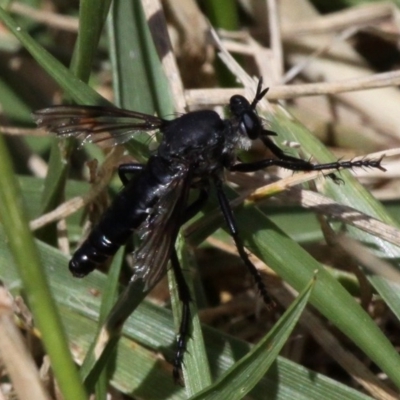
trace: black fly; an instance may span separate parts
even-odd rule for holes
[[[190,112],[170,121],[137,112],[115,108],[90,106],[57,106],[37,111],[32,115],[38,126],[61,136],[74,136],[86,142],[93,142],[111,145],[124,143],[141,131],[158,131],[162,133],[162,139],[156,153],[149,158],[147,164],[124,164],[119,166],[119,175],[124,187],[88,237],[76,251],[69,264],[69,268],[74,276],[83,277],[117,252],[135,230],[143,239],[135,254],[134,279],[143,279],[147,288],[151,288],[166,272],[169,259],[176,277],[182,308],[182,319],[177,341],[177,349],[173,363],[175,380],[179,379],[189,328],[191,295],[181,271],[174,246],[180,227],[197,213],[205,203],[211,186],[215,188],[223,215],[241,258],[252,276],[259,292],[268,306],[271,302],[260,274],[249,258],[240,239],[232,210],[223,190],[223,170],[247,172],[255,171],[271,166],[278,166],[295,171],[309,171],[361,167],[371,167],[384,170],[380,164],[381,160],[340,161],[323,164],[315,164],[285,154],[269,137],[276,134],[264,129],[256,112],[256,106],[267,92],[260,79],[254,100],[250,103],[241,95],[231,96],[230,105],[231,119],[222,119],[215,111],[207,110]],[[238,149],[249,149],[251,142],[259,138],[276,158],[247,163],[240,162],[236,155]],[[197,200],[189,204],[188,197],[190,188],[199,191]]]

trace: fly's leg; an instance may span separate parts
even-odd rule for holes
[[[264,133],[260,138],[265,146],[275,155],[278,159],[288,161],[297,164],[299,168],[304,167],[303,171],[304,170],[308,170],[312,164],[308,161],[295,157],[288,155],[278,146],[269,138],[268,139],[267,135],[276,134],[276,133],[264,129],[263,132]],[[337,184],[341,182],[342,180],[332,173],[327,176],[332,179]]]
[[[228,230],[234,241],[236,245],[239,254],[242,260],[252,276],[261,295],[266,305],[270,308],[274,303],[270,296],[268,295],[267,290],[263,282],[261,274],[250,260],[242,242],[240,238],[237,226],[234,217],[233,213],[222,187],[222,183],[220,179],[215,179],[215,185],[219,202],[223,215],[228,226]]]
[[[277,166],[296,171],[318,171],[332,169],[340,170],[341,169],[366,168],[375,168],[386,171],[381,165],[382,158],[377,160],[367,159],[343,161],[338,161],[329,163],[317,164],[313,164],[306,161],[300,163],[295,157],[293,162],[292,157],[289,159],[266,159],[250,163],[239,163],[228,168],[230,171],[249,172],[257,171],[272,166]]]
[[[128,185],[127,184],[130,180],[127,175],[128,174],[136,173],[141,171],[145,168],[145,164],[128,163],[130,164],[121,164],[118,168],[118,174],[120,179],[124,186]]]
[[[288,161],[299,164],[300,165],[313,165],[307,161],[300,158],[295,157],[288,155],[278,146],[269,138],[265,135],[262,135],[260,138],[265,146],[266,147],[279,159]],[[266,131],[269,135],[269,131],[264,130],[265,133]]]
[[[175,248],[172,250],[171,257],[171,263],[177,284],[178,293],[179,299],[182,304],[181,322],[180,323],[177,339],[177,347],[173,362],[173,378],[176,383],[181,382],[181,373],[183,360],[187,345],[187,340],[189,336],[189,326],[191,317],[189,304],[192,300],[188,286],[182,272]],[[204,189],[201,189],[198,198],[186,208],[182,220],[182,225],[188,221],[198,213],[208,199],[208,191]]]
[[[190,303],[192,300],[190,293],[189,288],[183,275],[177,255],[176,251],[174,248],[171,254],[171,264],[176,280],[179,299],[182,304],[182,311],[180,324],[177,339],[177,347],[173,362],[173,378],[176,383],[181,382],[181,373],[183,360],[187,345],[188,338],[190,334],[190,322],[191,318],[190,307]]]
[[[299,167],[303,166],[305,168],[310,168],[311,162],[295,157],[288,155],[269,138],[265,135],[271,135],[271,132],[267,130],[263,130],[264,134],[261,139],[265,146],[277,157],[281,160],[285,160],[294,163],[298,164]],[[332,179],[337,184],[341,182],[342,180],[332,173],[327,176]]]

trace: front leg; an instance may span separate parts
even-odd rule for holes
[[[381,166],[382,157],[378,160],[364,159],[359,160],[339,161],[329,163],[313,164],[306,161],[298,162],[302,159],[295,159],[296,161],[289,159],[266,159],[250,163],[239,163],[229,167],[229,171],[248,172],[253,172],[272,166],[277,166],[294,171],[319,171],[333,169],[339,170],[342,169],[365,168],[376,168],[386,172],[386,169]]]
[[[268,137],[264,133],[260,138],[265,146],[266,147],[279,159],[304,166],[310,165],[311,164],[307,161],[300,158],[295,157],[288,155],[278,146]],[[264,130],[264,132],[270,132],[265,130]]]

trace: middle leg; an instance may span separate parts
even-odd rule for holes
[[[261,274],[250,260],[242,242],[239,236],[238,230],[234,216],[228,200],[223,190],[222,186],[222,182],[219,178],[215,178],[214,182],[216,188],[218,200],[224,217],[227,224],[229,232],[233,239],[237,248],[240,257],[248,269],[253,278],[260,293],[264,301],[269,309],[274,303],[269,295],[265,286],[263,282]]]

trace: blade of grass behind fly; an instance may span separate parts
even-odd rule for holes
[[[146,51],[148,44],[145,37],[145,30],[142,11],[140,2],[114,2],[112,6],[112,10],[110,22],[108,26],[114,40],[111,43],[113,67],[113,75],[117,104],[121,107],[134,110],[150,114],[154,114],[156,108],[151,88],[151,82],[149,78]]]
[[[143,36],[143,32],[139,35],[139,27],[134,23],[137,18],[134,9],[140,7],[140,2],[113,2],[110,9],[110,14],[107,22],[107,26],[109,49],[109,53],[112,66],[114,95],[116,105],[123,108],[154,114],[155,108],[147,72],[144,63],[143,44],[140,40]],[[129,151],[137,160],[144,163],[147,159],[149,155],[149,151],[145,141],[134,140],[134,142],[125,144]]]
[[[118,106],[151,114],[156,113],[160,116],[170,115],[173,111],[168,85],[145,18],[141,2],[113,2],[109,26],[109,32],[111,52],[111,59],[113,63],[113,76],[115,93],[118,100]]]
[[[108,24],[108,30],[110,57],[113,68],[113,84],[117,106],[152,114],[156,113],[162,117],[173,113],[173,104],[171,100],[167,82],[143,13],[141,2],[114,2],[111,8]],[[128,149],[140,162],[145,162],[149,155],[149,149],[136,141],[126,145]]]

